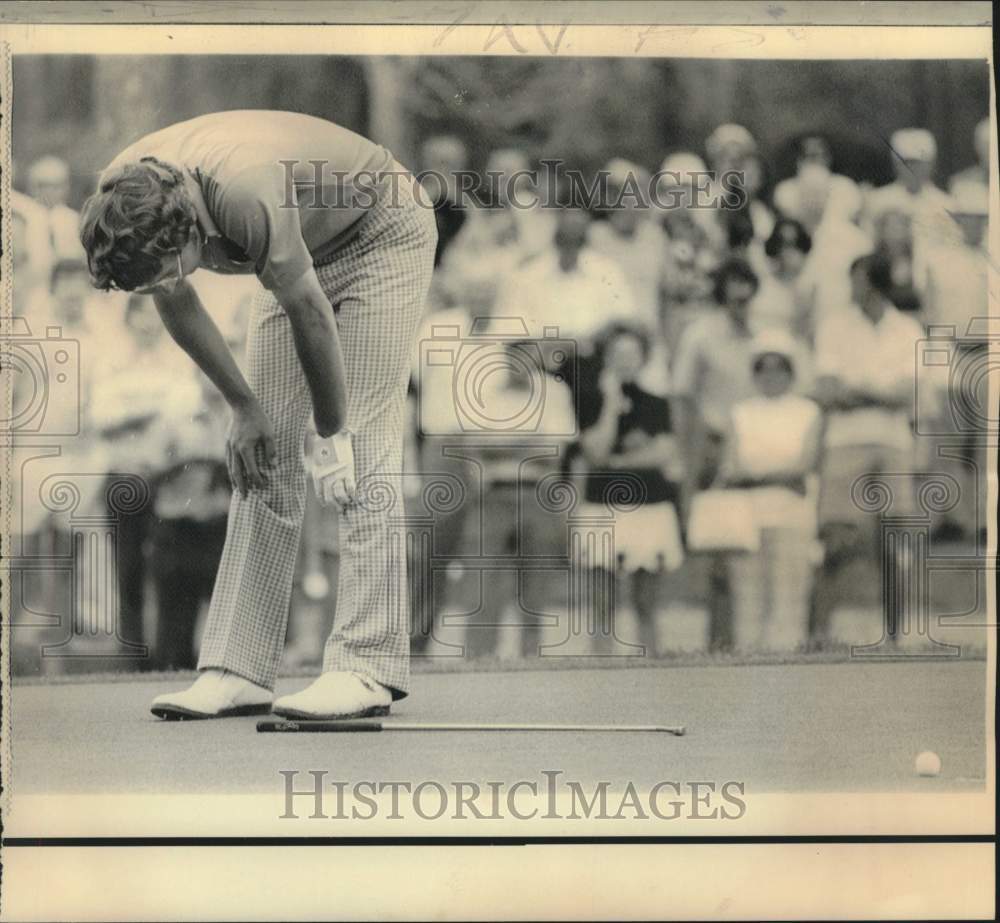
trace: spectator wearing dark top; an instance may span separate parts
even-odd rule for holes
[[[439,266],[444,253],[463,226],[467,217],[465,208],[459,200],[458,189],[458,174],[468,168],[468,153],[465,143],[453,135],[435,135],[428,138],[421,147],[420,160],[420,181],[434,209],[438,233],[434,265]]]
[[[646,657],[657,652],[656,609],[666,596],[664,576],[681,566],[683,554],[677,510],[678,484],[683,474],[678,444],[673,434],[669,404],[665,399],[646,392],[636,382],[650,354],[649,336],[640,328],[617,323],[608,330],[600,346],[601,370],[596,389],[581,394],[579,417],[582,451],[587,464],[585,504],[598,506],[594,513],[607,516],[610,501],[627,493],[634,501],[626,511],[614,509],[615,580],[627,573],[629,595],[640,624]],[[610,625],[611,611],[594,613],[605,626]],[[609,640],[610,632],[604,631],[604,640]]]

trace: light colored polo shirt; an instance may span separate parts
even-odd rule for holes
[[[685,330],[674,359],[673,378],[673,390],[676,395],[691,398],[699,409],[705,425],[714,432],[723,433],[728,429],[732,406],[739,400],[756,393],[752,378],[752,334],[747,330],[741,330],[735,326],[725,311],[716,308],[692,321]]]
[[[207,243],[202,252],[202,267],[221,273],[255,273],[267,289],[276,290],[296,282],[317,261],[324,259],[354,236],[358,222],[377,199],[378,177],[400,169],[386,149],[334,123],[300,113],[258,110],[243,110],[208,114],[167,127],[135,142],[116,157],[104,173],[149,155],[183,169]],[[402,175],[388,181],[403,182]]]
[[[989,317],[989,255],[984,249],[964,245],[937,249],[928,256],[925,280],[925,320],[928,325],[954,325],[959,337],[966,335],[973,318]]]
[[[924,336],[920,323],[889,305],[876,325],[852,302],[839,311],[831,312],[819,322],[816,337],[816,377],[833,376],[849,387],[870,389],[877,392],[893,390],[904,384],[914,385],[916,365],[916,344]],[[912,448],[911,410],[873,407],[828,414],[825,443],[829,446],[870,445],[888,446],[906,450]]]
[[[825,201],[822,210],[822,220],[832,220],[853,221],[862,208],[863,201],[859,186],[847,176],[831,173],[828,176]],[[810,224],[808,205],[810,194],[801,176],[797,175],[777,183],[773,196],[774,204],[783,215]]]
[[[642,218],[633,236],[628,237],[619,232],[609,221],[594,221],[589,230],[589,244],[596,251],[616,261],[625,273],[639,317],[649,329],[656,329],[659,324],[660,304],[660,293],[663,286],[669,243],[667,236],[659,225],[650,220]]]
[[[568,272],[561,269],[557,252],[552,248],[531,260],[517,271],[499,293],[495,316],[521,318],[530,337],[546,336],[546,328],[556,328],[560,337],[589,341],[605,326],[616,320],[639,320],[628,281],[618,263],[586,246],[579,254],[576,266]]]
[[[870,234],[848,221],[829,219],[821,223],[812,235],[813,245],[803,270],[815,284],[814,317],[816,323],[829,312],[837,312],[851,300],[850,267],[854,260],[873,251],[875,244]]]

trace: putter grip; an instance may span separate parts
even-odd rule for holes
[[[346,733],[369,732],[382,732],[382,723],[377,721],[347,720],[275,720],[271,719],[258,722],[257,727],[257,732],[341,732]]]

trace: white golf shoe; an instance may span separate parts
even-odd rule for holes
[[[284,717],[308,719],[342,719],[370,717],[388,715],[392,697],[390,690],[365,674],[354,672],[326,672],[305,689],[295,694],[281,697],[274,701],[273,712]]]
[[[224,670],[210,669],[203,672],[187,690],[160,695],[154,699],[150,710],[155,716],[168,720],[194,720],[270,713],[273,696],[272,692],[242,677]]]

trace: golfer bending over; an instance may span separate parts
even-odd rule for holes
[[[238,111],[205,115],[156,132],[131,145],[107,167],[82,213],[81,235],[96,288],[151,292],[167,331],[221,390],[232,410],[227,459],[234,486],[227,536],[200,653],[200,676],[188,690],[156,697],[151,711],[162,718],[208,718],[268,712],[283,646],[309,468],[320,500],[341,506],[341,555],[335,621],[324,651],[323,672],[307,689],[273,702],[273,712],[290,717],[338,718],[387,714],[391,702],[408,694],[409,626],[405,561],[392,552],[387,494],[399,502],[404,404],[413,343],[430,279],[437,237],[433,211],[416,202],[414,181],[384,148],[328,121],[290,112]],[[250,315],[246,380],[186,277],[200,267],[223,273],[255,273],[261,284]],[[317,435],[303,457],[310,410]],[[380,502],[365,502],[365,483],[373,485]]]

